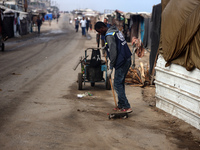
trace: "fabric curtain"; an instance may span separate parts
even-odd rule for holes
[[[162,52],[164,58],[167,62],[166,67],[170,65],[172,63],[178,64],[183,66],[189,71],[195,68],[195,67],[199,69],[200,69],[200,0],[163,0],[162,3],[163,10],[162,14],[161,33],[162,40],[161,47],[162,47],[161,54]]]

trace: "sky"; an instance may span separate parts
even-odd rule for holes
[[[152,6],[161,3],[161,0],[56,0],[52,0],[55,4],[55,1],[58,5],[58,6],[61,11],[71,11],[75,9],[83,9],[87,8],[102,12],[103,13],[105,9],[108,10],[115,10],[117,9],[124,12],[147,12],[151,13],[152,11]]]

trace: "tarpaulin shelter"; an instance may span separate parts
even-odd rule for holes
[[[10,38],[14,37],[14,11],[16,11],[3,6],[0,6],[1,10],[1,18],[2,24],[1,22],[2,28],[2,34],[3,38],[6,37]]]
[[[29,16],[29,14],[25,12],[18,11],[17,13],[21,14],[20,15],[20,26],[21,30],[20,35],[25,35],[29,33],[29,25],[31,22],[29,20],[28,14]]]
[[[33,12],[32,10],[31,15],[31,17],[32,25],[36,24],[37,18],[39,15],[39,13],[37,12]]]
[[[114,14],[115,16],[113,19],[112,24],[113,24],[121,31],[123,31],[124,27],[124,20],[125,22],[123,12],[119,10],[115,10]]]
[[[21,20],[20,21],[21,30],[20,35],[24,35],[28,34],[28,24],[27,26],[28,22],[27,18],[24,18]]]
[[[14,15],[9,14],[9,16],[7,13],[5,16],[4,14],[3,24],[3,28],[8,37],[9,38],[15,37],[14,36],[14,27],[13,29],[14,25]]]
[[[124,19],[125,17],[124,22],[124,29],[125,31],[128,30],[125,35],[127,42],[130,42],[133,37],[139,38],[143,42],[145,38],[146,42],[148,41],[148,40],[145,34],[145,29],[148,28],[148,24],[145,24],[145,20],[149,18],[150,18],[151,15],[149,13],[143,12],[126,12],[128,13],[123,13]],[[127,30],[126,28],[127,25]],[[147,43],[146,45],[148,45]]]
[[[53,18],[53,14],[51,13],[49,13],[45,15],[45,20],[50,20],[48,19],[52,20]]]
[[[151,18],[149,17],[145,17],[144,20],[144,26],[145,24],[144,31],[144,37],[143,42],[144,48],[149,49],[151,49],[151,38],[150,38],[152,23],[151,22]]]
[[[156,107],[183,120],[188,123],[200,130],[200,104],[199,106],[200,98],[200,79],[199,81],[200,73],[200,0],[162,0],[161,32],[159,48],[158,49],[161,55],[159,55],[156,65],[156,77],[155,81],[156,91]]]
[[[166,67],[173,63],[183,66],[189,71],[195,68],[195,67],[199,69],[200,69],[200,0],[162,0],[162,7],[163,11],[162,11],[161,34],[161,42],[160,46],[161,50],[160,51],[164,58],[167,62]]]
[[[20,35],[24,35],[28,34],[29,30],[29,26],[30,22],[28,19],[28,13],[24,12],[11,9],[8,8],[7,7],[3,13],[5,17],[4,17],[5,27],[7,31],[7,33],[9,36],[9,38],[14,37],[14,33],[16,32],[17,18],[17,14],[19,14],[20,22],[20,27],[19,25],[20,31]]]
[[[138,38],[139,28],[140,20],[141,16],[137,14],[135,15],[131,15],[129,27],[131,32],[131,40],[132,38],[133,37],[134,37]]]
[[[159,46],[160,39],[161,25],[161,20],[162,8],[161,3],[159,4],[153,6],[153,7],[151,19],[151,28],[150,32],[151,44],[151,50],[149,58],[149,65],[150,63],[149,69],[149,73],[152,74],[153,72],[152,73],[154,66],[155,61],[157,54],[157,53]]]
[[[141,39],[142,43],[144,41],[144,37],[145,39],[147,43],[147,38],[148,37],[145,37],[145,30],[146,29],[148,29],[148,24],[145,23],[146,18],[148,21],[148,17],[149,19],[151,15],[149,13],[143,12],[139,12],[137,13],[131,13],[130,16],[130,20],[129,27],[131,34],[131,40],[134,37]]]

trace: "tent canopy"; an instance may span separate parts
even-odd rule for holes
[[[162,12],[161,33],[161,37],[160,48],[164,58],[167,62],[166,66],[168,66],[172,63],[178,64],[183,66],[189,71],[195,68],[195,67],[199,69],[200,69],[200,1],[198,0],[163,0],[162,3]]]

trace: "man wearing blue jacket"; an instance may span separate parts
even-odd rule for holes
[[[114,110],[127,112],[131,114],[132,110],[129,103],[125,93],[125,86],[124,84],[127,73],[131,64],[131,55],[132,55],[130,50],[125,39],[120,31],[114,26],[112,26],[109,28],[102,22],[97,22],[95,25],[95,30],[102,35],[106,36],[105,37],[105,42],[106,46],[107,54],[110,60],[110,67],[108,71],[107,72],[107,76],[110,78],[113,71],[113,68],[115,68],[115,72],[114,83],[115,90],[118,96],[118,104],[117,108],[114,108]]]

